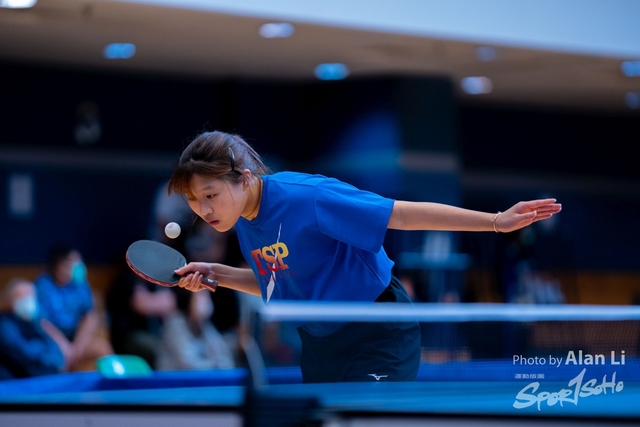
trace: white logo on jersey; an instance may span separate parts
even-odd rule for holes
[[[276,250],[274,257],[275,256],[275,261],[272,266],[273,268],[270,280],[267,287],[267,302],[269,302],[275,287],[277,256],[278,254]],[[279,229],[276,243],[280,243],[281,228],[282,224],[280,222]]]

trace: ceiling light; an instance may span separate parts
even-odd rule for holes
[[[315,74],[318,79],[323,80],[339,80],[343,79],[347,77],[349,73],[348,67],[346,65],[339,63],[326,63],[318,65],[315,69]]]
[[[136,53],[136,48],[134,44],[130,43],[114,43],[108,45],[104,47],[103,53],[104,57],[108,59],[127,59],[132,57]]]
[[[34,6],[36,4],[37,0],[0,0],[0,7],[5,8],[11,8],[15,9],[30,8]]]
[[[475,48],[475,55],[478,60],[483,62],[487,62],[494,61],[497,57],[497,52],[495,48],[488,46],[481,46]]]
[[[625,102],[626,104],[629,108],[636,109],[640,108],[640,92],[628,92],[625,96]]]
[[[628,77],[635,77],[640,76],[640,61],[623,61],[621,64],[621,68],[624,75]]]
[[[284,38],[292,36],[295,30],[294,26],[289,23],[268,23],[261,26],[259,32],[262,37],[267,38]]]
[[[461,86],[464,91],[469,94],[475,95],[480,94],[486,94],[491,92],[493,88],[492,82],[489,78],[485,77],[466,77],[461,80]]]

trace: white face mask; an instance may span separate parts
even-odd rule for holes
[[[13,305],[13,309],[15,314],[19,317],[26,321],[32,321],[37,317],[38,313],[38,306],[37,301],[35,296],[26,296],[16,300]]]
[[[72,267],[71,280],[73,283],[80,284],[86,282],[87,276],[87,272],[85,264],[82,262],[75,262]]]

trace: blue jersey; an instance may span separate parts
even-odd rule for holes
[[[394,201],[325,176],[288,172],[283,172],[262,177],[264,183],[258,216],[251,221],[241,218],[236,225],[237,234],[243,254],[258,280],[264,300],[345,301],[374,302],[390,283],[393,263],[388,257],[382,247]]]

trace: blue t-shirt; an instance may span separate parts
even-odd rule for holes
[[[57,285],[49,274],[43,274],[34,282],[40,311],[40,316],[48,320],[59,329],[69,340],[73,340],[81,319],[94,307],[93,295],[87,282],[78,283],[72,282],[66,285],[62,286]]]
[[[241,217],[235,226],[243,254],[258,279],[264,300],[344,301],[373,302],[390,283],[393,263],[388,257],[382,247],[394,201],[376,194],[361,190],[332,178],[291,172],[284,172],[262,177],[264,182],[261,202],[258,216],[252,222]]]

